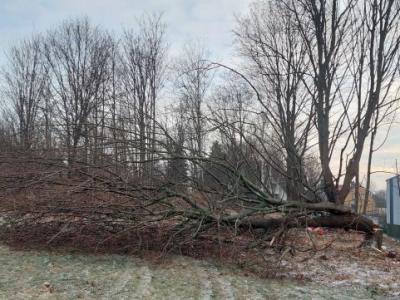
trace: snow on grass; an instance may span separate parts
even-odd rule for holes
[[[161,264],[154,264],[134,257],[113,255],[64,255],[33,251],[12,251],[4,246],[0,246],[0,299],[175,299],[325,299],[378,299],[367,290],[336,287],[332,289],[321,285],[307,284],[285,281],[265,280],[250,276],[243,276],[233,268],[219,267],[208,262],[195,260],[184,257],[174,257]]]
[[[198,273],[199,280],[200,284],[200,299],[203,300],[211,300],[211,299],[213,296],[212,283],[211,283],[209,274],[205,269],[199,268]]]
[[[150,298],[152,294],[151,289],[151,284],[153,275],[152,274],[150,270],[147,266],[143,266],[140,270],[140,274],[141,274],[139,283],[136,292],[138,297],[142,299],[146,299]]]

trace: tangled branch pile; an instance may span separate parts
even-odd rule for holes
[[[164,249],[186,245],[211,232],[216,244],[223,229],[236,233],[261,229],[264,239],[274,245],[292,227],[321,226],[360,230],[370,239],[376,232],[374,224],[360,213],[367,207],[368,195],[363,199],[357,194],[354,212],[342,205],[354,181],[359,186],[361,156],[368,155],[366,190],[370,189],[371,164],[376,136],[393,117],[398,105],[398,69],[400,61],[400,3],[394,0],[320,0],[280,1],[270,0],[253,2],[249,14],[239,19],[235,35],[239,53],[247,67],[232,67],[212,62],[206,51],[198,45],[187,46],[176,58],[169,54],[165,39],[165,27],[159,15],[143,17],[135,29],[128,30],[118,39],[86,19],[68,20],[46,34],[27,39],[11,49],[3,76],[5,103],[0,122],[1,206],[6,217],[16,224],[3,231],[5,235],[33,239],[39,228],[47,224],[46,243],[52,244],[77,224],[76,230],[89,230],[91,226],[100,226],[113,234],[120,232],[142,232],[135,242],[152,241]],[[33,226],[25,227],[16,232],[24,221]],[[103,235],[97,243],[112,239]]]

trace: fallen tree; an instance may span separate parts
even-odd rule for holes
[[[92,192],[111,194],[126,199],[120,203],[100,204],[96,202],[75,206],[68,205],[68,199],[59,203],[55,200],[49,203],[48,199],[44,199],[43,206],[40,202],[36,207],[34,202],[24,208],[19,209],[15,202],[8,209],[13,212],[12,206],[22,215],[31,214],[42,217],[60,214],[71,216],[84,216],[93,221],[106,219],[112,223],[115,219],[122,220],[121,231],[124,223],[129,226],[156,222],[161,221],[174,220],[176,227],[180,228],[184,224],[189,224],[196,231],[196,235],[205,229],[216,224],[224,224],[235,228],[254,229],[262,229],[266,232],[272,233],[296,227],[320,227],[349,229],[364,232],[367,239],[371,239],[379,229],[369,218],[355,213],[348,207],[329,202],[281,201],[273,198],[270,194],[263,191],[247,180],[245,176],[238,174],[226,164],[219,161],[213,163],[224,167],[225,171],[239,177],[244,191],[236,195],[236,198],[227,205],[216,208],[215,205],[225,202],[226,191],[218,191],[206,189],[200,190],[195,193],[177,189],[166,182],[145,186],[141,183],[126,182],[122,177],[115,177],[114,173],[102,168],[91,166],[83,162],[76,163],[75,175],[79,176],[75,180],[59,174],[66,174],[67,167],[55,159],[48,159],[38,156],[25,157],[20,153],[7,155],[0,158],[0,166],[12,173],[5,172],[1,179],[2,189],[6,195],[18,194],[22,192],[39,190],[45,194],[55,187],[59,186],[70,191],[71,195]],[[29,170],[25,176],[18,166],[22,166],[25,171]],[[207,202],[204,197],[212,198],[212,202]],[[249,193],[253,193],[254,198],[249,198]],[[207,161],[203,158],[198,161]],[[380,244],[378,235],[377,243]]]
[[[352,229],[365,232],[368,239],[375,234],[376,227],[369,219],[343,206],[353,180],[358,184],[361,157],[373,123],[375,136],[378,124],[393,113],[397,103],[398,85],[394,84],[400,61],[400,5],[394,0],[343,1],[335,0],[258,1],[240,22],[236,33],[240,51],[249,67],[241,70],[208,61],[206,51],[192,47],[181,58],[169,80],[177,84],[172,96],[174,104],[161,104],[158,100],[164,80],[166,61],[163,23],[158,15],[140,21],[139,32],[127,31],[118,44],[105,32],[85,19],[66,22],[35,42],[14,49],[5,80],[11,105],[0,121],[2,190],[8,198],[14,193],[35,204],[17,207],[26,213],[85,215],[92,215],[88,222],[97,220],[93,215],[105,214],[112,219],[121,219],[133,226],[170,223],[175,227],[171,238],[182,235],[193,239],[208,228],[225,225],[231,228],[261,228],[267,231],[310,226]],[[108,195],[113,204],[98,203],[98,194]],[[81,203],[71,206],[67,199],[82,195]],[[25,95],[28,86],[37,86],[35,94]],[[6,204],[8,210],[17,210],[16,200]],[[35,77],[36,71],[44,72],[43,76]]]

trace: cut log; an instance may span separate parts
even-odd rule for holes
[[[297,218],[277,218],[261,220],[248,220],[239,224],[240,227],[254,228],[252,229],[261,228],[267,230],[267,231],[276,229],[280,227],[292,228],[297,227],[308,227],[306,226],[315,227],[340,228],[348,230],[350,229],[365,232],[368,239],[372,238],[375,234],[377,226],[369,219],[365,216],[353,214],[343,215],[335,215],[331,215],[318,217],[305,217],[305,216]]]
[[[303,225],[315,227],[341,228],[347,229],[351,229],[364,232],[371,237],[374,233],[376,226],[370,219],[364,216],[351,214],[352,215],[332,215],[314,218],[305,218],[301,221]]]

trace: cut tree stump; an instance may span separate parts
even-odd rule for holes
[[[383,230],[379,228],[375,230],[374,236],[376,244],[376,248],[380,250],[382,249],[383,237]]]

